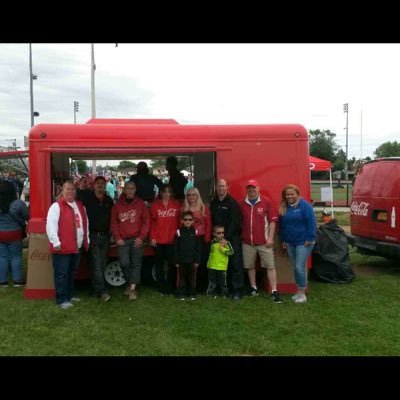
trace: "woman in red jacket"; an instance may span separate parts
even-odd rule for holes
[[[196,230],[201,242],[200,251],[200,264],[197,273],[197,292],[203,292],[207,289],[208,283],[207,264],[209,253],[209,246],[211,239],[211,230],[212,226],[210,209],[204,205],[199,191],[195,186],[187,190],[184,203],[182,207],[182,211],[192,211],[194,218],[194,222],[193,226]]]
[[[175,289],[176,283],[176,269],[173,264],[173,257],[174,241],[175,235],[180,223],[180,215],[181,203],[172,198],[172,190],[171,185],[163,184],[160,189],[159,197],[152,204],[150,210],[150,218],[151,222],[150,233],[150,245],[155,247],[155,257],[156,279],[160,291],[163,295],[171,293],[171,289]],[[165,261],[168,261],[168,270],[167,274],[168,280],[168,284],[165,278],[164,267]]]

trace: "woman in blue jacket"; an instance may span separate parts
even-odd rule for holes
[[[316,232],[316,222],[313,209],[311,205],[301,197],[300,189],[296,185],[290,184],[282,190],[279,212],[279,233],[283,248],[287,250],[290,261],[293,268],[296,284],[299,291],[291,298],[297,303],[305,303],[307,300],[305,293],[307,285],[307,260],[315,244]]]

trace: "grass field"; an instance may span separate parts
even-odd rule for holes
[[[153,287],[139,287],[138,300],[130,303],[119,288],[111,288],[111,300],[105,304],[90,296],[91,289],[88,283],[80,284],[77,288],[77,294],[83,300],[71,309],[63,310],[56,307],[53,300],[23,300],[23,288],[0,288],[0,338],[0,355],[114,355],[183,356],[188,355],[227,356],[318,355],[400,355],[400,305],[399,299],[400,270],[395,263],[376,257],[365,259],[351,250],[351,260],[357,278],[350,284],[336,285],[310,281],[309,302],[301,305],[292,303],[289,295],[283,295],[283,304],[275,304],[264,294],[254,298],[245,297],[239,304],[227,299],[212,299],[201,296],[194,302],[181,302],[170,296],[162,297]]]
[[[345,206],[347,195],[347,192],[346,187],[340,188],[336,188],[334,184],[333,189],[333,200],[335,205]],[[322,200],[321,199],[321,187],[328,187],[330,183],[326,184],[317,184],[313,183],[311,186],[311,198],[312,198],[314,202]],[[353,187],[349,186],[349,196],[348,194],[349,204],[350,204],[351,197],[352,193],[352,188]]]

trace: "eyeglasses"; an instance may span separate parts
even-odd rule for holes
[[[196,196],[198,195],[194,193],[192,194],[187,194],[188,198],[190,196]]]
[[[219,235],[220,234],[224,234],[224,231],[220,232],[222,231],[218,232],[214,232]]]
[[[193,221],[193,219],[191,218],[185,218],[182,220],[187,221]]]

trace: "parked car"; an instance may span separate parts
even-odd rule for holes
[[[369,161],[361,166],[353,186],[350,220],[351,234],[347,235],[349,243],[357,248],[361,253],[400,259],[400,225],[397,221],[400,215],[400,156]]]

